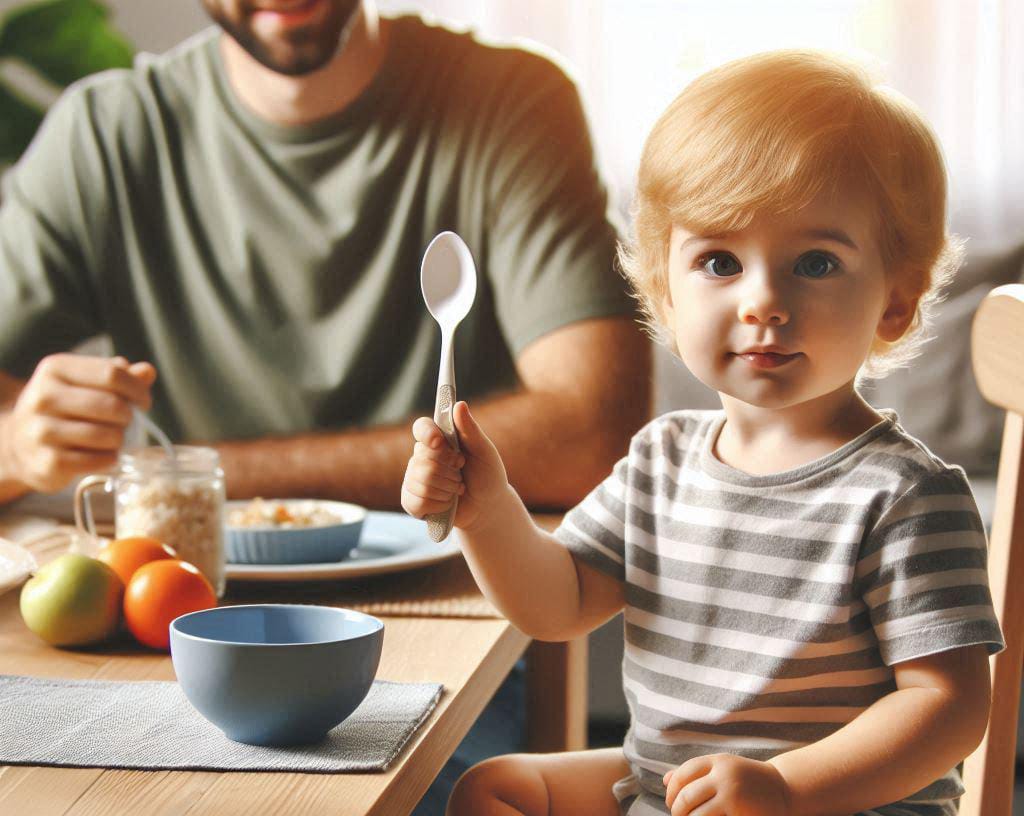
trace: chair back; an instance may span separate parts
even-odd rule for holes
[[[993,694],[988,729],[982,743],[964,763],[964,780],[966,791],[960,802],[960,816],[1012,816],[1017,728],[1024,643],[1024,478],[1021,473],[1024,462],[1024,285],[999,286],[984,298],[975,316],[972,329],[972,360],[975,377],[984,398],[1007,411],[998,471],[996,500],[989,545],[988,565],[991,589],[995,608],[1006,642],[1006,649],[991,659]]]

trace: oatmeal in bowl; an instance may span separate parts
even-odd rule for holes
[[[347,558],[358,543],[367,511],[362,506],[341,502],[310,499],[269,499],[257,498],[249,501],[231,501],[226,504],[225,542],[228,562],[243,564],[273,564],[334,562]]]

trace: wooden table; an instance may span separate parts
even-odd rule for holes
[[[443,683],[445,690],[437,708],[389,772],[370,774],[331,774],[151,771],[57,768],[34,766],[0,766],[0,814],[15,816],[129,816],[269,814],[401,816],[410,812],[529,643],[529,639],[504,619],[385,617],[385,640],[378,678],[397,681]],[[26,629],[17,610],[18,590],[0,596],[0,673],[85,679],[130,680],[174,680],[171,658],[123,643],[90,650],[62,650],[49,647]],[[586,639],[569,644],[533,644],[527,672],[528,742],[531,750],[573,750],[585,747],[585,711]]]

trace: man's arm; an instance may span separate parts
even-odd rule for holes
[[[475,402],[472,411],[501,453],[511,482],[528,507],[565,508],[576,503],[609,472],[614,462],[626,452],[630,437],[649,416],[651,393],[651,345],[632,320],[624,317],[577,321],[539,338],[524,349],[516,362],[521,385],[516,391]],[[413,444],[410,422],[399,426],[352,430],[219,444],[230,497],[241,498],[256,496],[311,496],[342,499],[378,508],[398,508],[401,484]]]
[[[985,732],[990,704],[990,681],[988,659],[984,645],[965,647],[901,663],[894,667],[898,690],[883,697],[849,723],[825,739],[769,760],[781,773],[791,791],[791,816],[841,816],[899,800],[922,788],[948,771],[976,748]]]
[[[9,449],[7,428],[9,427],[11,413],[18,396],[26,385],[25,381],[10,376],[0,371],[0,504],[4,504],[14,500],[29,492],[29,487],[13,476],[7,464],[10,460],[11,451]]]

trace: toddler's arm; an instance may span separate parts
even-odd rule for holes
[[[990,675],[986,647],[979,645],[959,648],[895,665],[894,669],[898,690],[880,699],[843,728],[817,743],[778,756],[770,761],[784,776],[792,795],[793,814],[847,814],[897,800],[925,787],[969,755],[979,745],[986,728],[990,704]]]
[[[455,494],[460,498],[454,525],[464,554],[481,591],[514,625],[533,638],[554,641],[572,639],[590,631],[621,610],[624,600],[619,582],[577,560],[564,546],[534,523],[519,496],[510,485],[498,451],[473,418],[465,402],[455,405],[454,418],[463,452],[451,451],[438,427],[428,418],[419,418],[412,427],[416,441],[402,487],[402,508],[417,518],[446,510]]]
[[[978,747],[986,727],[990,702],[990,684],[987,653],[983,645],[963,647],[895,665],[897,689],[874,703],[849,723],[822,740],[762,762],[726,754],[697,757],[665,774],[666,800],[674,816],[685,816],[701,805],[720,808],[709,812],[738,812],[752,816],[847,816],[903,799],[941,777]]]

